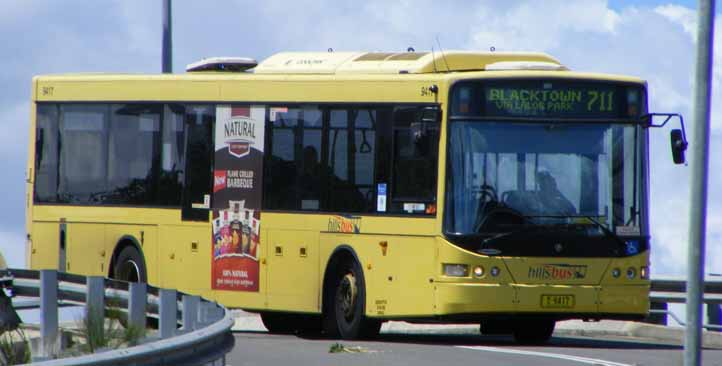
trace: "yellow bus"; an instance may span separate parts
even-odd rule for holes
[[[649,313],[648,126],[646,82],[632,77],[573,72],[545,53],[457,52],[388,53],[368,52],[279,53],[258,64],[250,59],[214,58],[191,64],[184,75],[83,74],[34,77],[27,184],[27,266],[145,282],[213,298],[227,306],[259,313],[271,332],[322,331],[330,337],[356,338],[376,335],[383,321],[478,323],[485,334],[513,334],[520,343],[548,340],[557,320],[640,319]],[[684,157],[684,130],[673,131],[675,161]]]

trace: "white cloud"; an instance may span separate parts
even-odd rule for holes
[[[493,46],[499,51],[516,50],[550,50],[568,44],[564,41],[571,36],[581,36],[587,34],[614,34],[620,21],[620,15],[606,6],[606,1],[588,1],[545,1],[542,6],[539,2],[529,1],[517,2],[515,6],[511,6],[507,3],[496,7],[482,6],[477,11],[479,21],[471,28],[472,34],[472,45],[479,49],[488,49]]]
[[[694,39],[696,26],[696,12],[692,9],[683,6],[672,4],[665,5],[659,6],[653,10],[657,13],[680,25],[687,34]]]

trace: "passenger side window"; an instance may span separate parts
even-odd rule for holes
[[[183,187],[185,167],[185,135],[184,122],[185,110],[184,106],[176,104],[163,105],[163,119],[161,137],[161,165],[158,183],[159,188],[156,197],[157,203],[162,206],[179,206],[181,202],[182,187]]]
[[[160,162],[160,131],[162,106],[151,104],[117,104],[111,106],[111,112],[108,151],[108,194],[104,199],[104,203],[131,204],[139,205],[154,202],[157,189],[156,172]]]
[[[108,192],[107,178],[108,156],[107,152],[108,136],[108,105],[62,105],[60,120],[60,139],[58,197],[60,202],[71,203],[102,203]]]
[[[264,196],[264,209],[364,213],[376,213],[435,214],[436,173],[438,156],[439,114],[438,109],[429,107],[387,107],[334,105],[326,108],[318,108],[307,106],[270,107],[268,112],[266,150],[272,152],[265,157]]]
[[[198,221],[209,221],[209,210],[205,204],[206,196],[210,197],[212,189],[212,158],[214,153],[213,138],[213,130],[215,118],[215,105],[190,105],[185,107],[185,127],[187,135],[184,181],[184,187],[182,197],[182,209],[181,216],[183,220]]]
[[[432,214],[436,212],[436,186],[438,154],[440,111],[435,107],[415,107],[397,107],[394,112],[393,129],[393,167],[392,208],[408,213],[423,213]]]
[[[35,176],[35,186],[34,199],[41,202],[46,201],[57,201],[58,170],[58,106],[54,104],[42,104],[38,106],[36,117],[36,135]]]
[[[34,200],[39,203],[63,203],[97,205],[180,206],[185,154],[185,135],[183,121],[185,110],[184,106],[147,103],[115,104],[83,104],[79,103],[49,104],[42,103],[37,105],[36,130],[35,186]]]
[[[266,127],[270,131],[266,132],[267,140],[266,145],[270,144],[270,148],[265,148],[272,153],[266,155],[264,167],[265,172],[264,183],[264,207],[268,209],[299,210],[308,210],[315,211],[320,210],[324,192],[324,186],[326,175],[326,167],[322,162],[322,143],[324,127],[324,120],[322,110],[315,106],[306,105],[289,107],[270,107]]]

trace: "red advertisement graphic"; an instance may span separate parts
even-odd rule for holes
[[[214,261],[213,272],[212,276],[214,280],[215,289],[250,291],[258,291],[259,281],[258,262],[250,258],[241,258],[223,257]]]
[[[265,106],[240,107],[218,105],[216,113],[216,118],[213,196],[212,280],[212,289],[236,291],[258,291],[260,278],[259,253],[261,217],[260,213],[262,190],[263,154]]]
[[[215,170],[214,172],[214,176],[213,193],[215,193],[226,188],[226,178],[227,180],[226,171],[224,170]]]

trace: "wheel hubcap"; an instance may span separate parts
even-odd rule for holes
[[[356,280],[353,274],[349,273],[344,276],[341,280],[339,292],[340,293],[339,300],[341,309],[346,320],[350,320],[353,318],[355,305],[357,298],[357,291]]]

